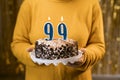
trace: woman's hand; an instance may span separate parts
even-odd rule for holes
[[[27,52],[32,52],[35,47],[33,44],[31,47],[27,49]]]
[[[31,47],[27,49],[27,52],[32,52],[34,50],[35,46],[36,45],[32,45]],[[42,64],[34,63],[39,66],[44,66],[44,64]]]
[[[78,61],[74,63],[68,63],[67,65],[71,67],[77,68],[81,67],[80,66],[84,61],[84,55],[86,51],[86,49],[84,48],[79,49],[83,52],[82,56],[79,61]]]

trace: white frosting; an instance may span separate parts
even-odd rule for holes
[[[74,44],[75,41],[71,39],[63,40],[59,38],[59,39],[48,40],[48,41],[44,39],[40,39],[36,41],[38,41],[38,45],[41,45],[39,44],[43,43],[47,45],[49,45],[53,47],[61,47],[61,45],[65,45],[65,43],[69,43],[67,44],[71,43],[69,44]]]

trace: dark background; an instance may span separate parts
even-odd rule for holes
[[[104,27],[106,46],[106,52],[105,56],[99,63],[94,66],[93,71],[93,80],[120,80],[120,0],[100,0],[101,8],[103,13]],[[12,38],[13,31],[15,24],[18,11],[20,6],[22,2],[22,0],[0,0],[0,80],[24,80],[25,70],[25,69],[24,65],[17,60],[13,55],[10,49],[10,45]]]

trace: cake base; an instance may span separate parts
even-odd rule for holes
[[[58,59],[62,59],[72,57],[78,55],[78,46],[77,42],[71,39],[65,40],[60,39],[56,39],[49,41],[42,39],[38,40],[37,39],[35,46],[35,54],[36,58],[48,59],[51,60]]]
[[[34,49],[31,53],[30,51],[30,57],[33,62],[38,64],[39,65],[43,64],[47,66],[48,65],[52,64],[56,66],[60,63],[64,64],[62,65],[67,65],[69,62],[72,63],[79,61],[82,56],[83,51],[82,53],[79,49],[78,54],[77,56],[69,57],[71,58],[59,59],[50,60],[46,59],[36,58],[35,54],[35,50]]]

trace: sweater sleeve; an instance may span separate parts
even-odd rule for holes
[[[21,61],[23,64],[32,66],[36,66],[36,64],[34,64],[30,58],[28,51],[27,53],[27,48],[29,48],[33,45],[30,43],[29,36],[29,34],[31,23],[30,24],[31,19],[31,15],[30,6],[28,2],[28,0],[27,0],[23,1],[23,2],[20,8],[16,23],[15,30],[14,28],[13,40],[11,44],[11,48],[13,53],[17,59]]]
[[[84,62],[82,65],[81,64],[79,69],[82,71],[84,71],[89,68],[90,68],[104,56],[105,50],[104,36],[103,25],[102,15],[100,6],[98,0],[96,0],[96,2],[93,7],[92,23],[90,35],[88,40],[86,48],[86,52],[84,56],[85,61]]]

